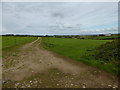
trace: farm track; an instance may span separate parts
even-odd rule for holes
[[[98,69],[92,67],[70,59],[60,55],[58,55],[50,51],[44,49],[40,47],[40,42],[42,38],[38,38],[38,39],[19,48],[11,54],[15,53],[12,55],[3,57],[3,87],[10,87],[29,88],[36,88],[34,87],[41,88],[83,88],[85,85],[86,87],[87,88],[107,88],[111,85],[115,87],[118,86],[117,76],[111,74]],[[6,61],[11,61],[12,65],[11,66],[7,64],[8,62]],[[4,65],[8,65],[8,68],[5,68]]]

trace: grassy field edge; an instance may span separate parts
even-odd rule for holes
[[[37,37],[16,37],[10,36],[12,37],[3,36],[2,39],[2,49],[1,47],[2,51],[4,51],[9,50],[14,48],[19,47],[27,43],[29,43],[37,39]]]
[[[53,46],[54,48],[54,44],[50,43],[53,41],[51,41],[47,43],[45,40],[45,38],[42,38],[42,47],[48,50],[56,53],[70,58],[74,60],[76,60],[88,65],[98,68],[105,71],[109,72],[113,74],[118,74],[118,67],[115,67],[117,66],[110,63],[106,63],[101,60],[95,60],[95,58],[91,58],[90,56],[90,59],[88,54],[88,56],[86,55],[84,59],[83,56],[85,55],[81,56],[83,58],[79,59],[81,58],[77,58],[66,55],[65,54],[58,51],[52,48]],[[92,55],[94,53],[94,49],[92,54],[90,53]],[[104,42],[103,44],[105,44]],[[89,58],[86,58],[87,57]]]

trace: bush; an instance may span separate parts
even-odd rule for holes
[[[107,42],[107,43],[100,46],[101,47],[96,48],[95,57],[96,59],[100,59],[105,61],[106,62],[111,62],[118,63],[118,40],[117,39],[111,42]]]

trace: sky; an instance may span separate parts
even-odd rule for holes
[[[118,3],[116,2],[2,2],[1,4],[0,2],[0,6],[2,6],[2,11],[0,8],[0,13],[2,13],[2,25],[0,23],[0,28],[2,27],[2,34],[11,34],[9,33],[18,34],[23,34],[40,35],[44,35],[48,34],[49,35],[68,34],[72,35],[86,34],[101,34],[114,33],[118,33]],[[1,21],[1,17],[0,19]]]

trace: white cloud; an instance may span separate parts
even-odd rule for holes
[[[101,29],[112,28],[117,26],[117,14],[118,4],[116,3],[97,3],[91,2],[83,3],[85,2],[70,3],[66,2],[56,3],[41,3],[43,2],[37,3],[30,3],[28,2],[20,3],[13,2],[9,3],[5,2],[4,4],[3,2],[3,28],[5,28],[9,31],[5,31],[3,30],[4,33],[10,33],[29,34],[72,34],[87,33],[91,30],[94,30],[91,32],[95,32],[104,33],[107,31]],[[84,31],[87,30],[88,30],[88,32]],[[98,30],[98,31],[96,30],[97,28]]]

